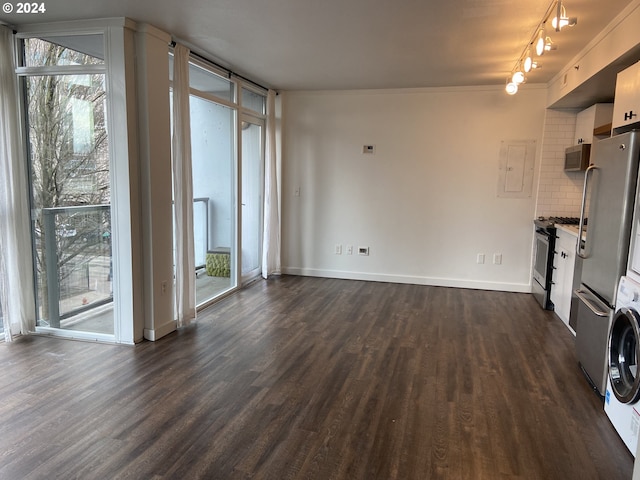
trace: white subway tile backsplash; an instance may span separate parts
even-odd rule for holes
[[[536,211],[536,216],[550,216],[554,215],[569,216],[578,216],[579,212],[582,194],[582,174],[578,172],[564,172],[564,156],[565,148],[572,145],[574,141],[576,118],[577,111],[569,111],[547,110],[540,156],[541,160],[539,175],[539,184]]]

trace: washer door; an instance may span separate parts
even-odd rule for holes
[[[621,308],[614,316],[609,339],[609,375],[613,392],[619,401],[626,404],[636,402],[640,396],[640,379],[637,362],[640,357],[640,315],[633,310]]]

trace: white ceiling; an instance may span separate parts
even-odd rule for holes
[[[287,90],[330,89],[363,89],[503,84],[535,30],[537,24],[549,6],[549,0],[329,0],[45,0],[46,14],[0,14],[0,21],[16,26],[27,23],[124,16],[153,25],[197,47],[198,51],[230,69],[268,87]],[[560,49],[547,53],[542,60],[543,68],[529,76],[529,83],[546,83],[563,67],[632,0],[564,0],[569,16],[578,16],[578,25],[551,36]]]

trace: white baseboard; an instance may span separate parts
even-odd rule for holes
[[[357,272],[302,268],[294,267],[282,267],[282,273],[292,275],[369,281],[423,285],[463,288],[512,292],[521,293],[531,293],[531,284],[479,281],[474,280],[430,277],[401,275]]]
[[[144,338],[151,341],[155,341],[177,330],[177,321],[170,321],[154,329],[144,329]]]

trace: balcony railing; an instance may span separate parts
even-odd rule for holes
[[[113,301],[112,288],[111,234],[110,205],[87,205],[41,209],[42,229],[35,228],[35,244],[39,283],[40,318],[51,327],[60,328],[60,321]]]

